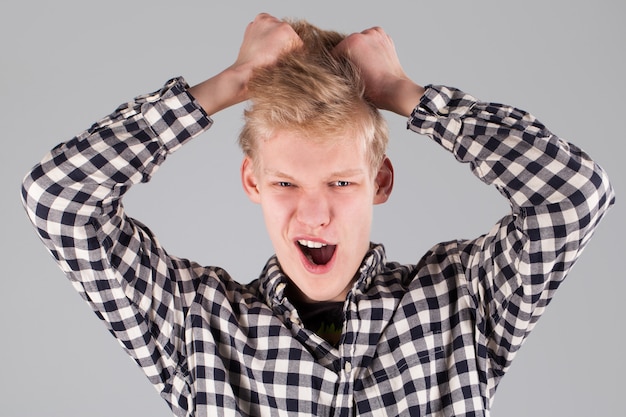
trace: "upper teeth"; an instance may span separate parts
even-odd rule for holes
[[[307,240],[298,240],[298,243],[303,246],[310,248],[320,248],[326,246],[328,245],[320,242],[316,242]]]

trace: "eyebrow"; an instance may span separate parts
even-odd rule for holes
[[[337,171],[330,174],[329,177],[351,177],[365,174],[362,169],[354,168],[356,169],[348,169],[341,171]],[[274,176],[284,178],[290,180],[295,180],[295,178],[288,174],[284,173],[280,171],[275,171],[267,169],[264,171],[266,175]]]

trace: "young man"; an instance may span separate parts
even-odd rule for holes
[[[393,415],[487,416],[497,384],[614,198],[606,174],[578,148],[559,139],[529,114],[513,107],[480,102],[456,89],[439,86],[421,87],[405,75],[389,38],[379,27],[345,37],[332,32],[321,32],[303,23],[289,24],[262,13],[248,26],[236,63],[219,74],[190,89],[181,78],[168,82],[163,89],[125,104],[80,135],[52,150],[25,178],[22,198],[41,238],[75,286],[142,369],[176,415],[334,415]],[[245,154],[241,170],[243,187],[252,201],[260,203],[276,255],[269,260],[260,278],[244,286],[217,267],[206,267],[169,255],[146,227],[126,215],[120,200],[131,185],[148,180],[167,155],[211,126],[210,114],[245,100],[251,100],[240,142]],[[393,185],[393,167],[385,156],[386,128],[377,108],[408,116],[408,127],[435,140],[459,160],[470,164],[475,176],[499,189],[513,209],[486,234],[473,240],[437,244],[412,266],[386,261],[383,247],[369,243],[372,205],[386,202]]]

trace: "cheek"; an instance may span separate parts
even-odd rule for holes
[[[288,225],[293,211],[291,207],[292,205],[290,202],[283,198],[277,198],[265,197],[261,199],[261,205],[267,229],[270,235],[276,235],[281,233],[284,228]]]
[[[372,197],[369,193],[356,193],[353,195],[339,196],[336,200],[335,208],[337,213],[340,213],[344,216],[352,218],[352,220],[357,221],[363,218],[370,218],[373,210]]]
[[[356,240],[361,240],[365,238],[369,239],[370,230],[372,221],[373,211],[373,206],[371,201],[364,197],[359,199],[340,200],[335,206],[334,215],[334,219],[336,223],[340,223]]]

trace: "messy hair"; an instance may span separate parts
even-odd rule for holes
[[[383,160],[388,140],[388,132],[386,122],[376,107],[366,99],[364,85],[357,68],[346,58],[333,56],[332,49],[344,39],[345,35],[332,31],[321,30],[305,21],[299,20],[289,22],[303,42],[303,46],[294,51],[284,55],[273,65],[256,70],[248,84],[250,105],[244,112],[244,126],[239,137],[239,144],[245,154],[254,161],[256,141],[269,139],[275,130],[286,130],[295,132],[313,140],[325,140],[345,134],[361,137],[372,168],[376,170]]]

